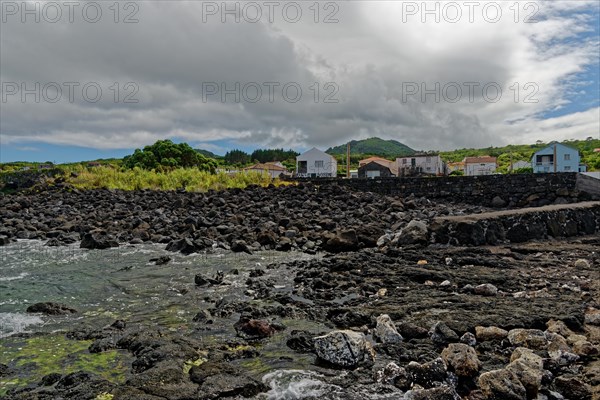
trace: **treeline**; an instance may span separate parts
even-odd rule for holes
[[[225,154],[224,159],[225,163],[232,165],[244,165],[253,162],[257,162],[264,163],[268,162],[293,160],[300,154],[292,150],[276,149],[259,149],[254,151],[250,154],[240,150],[236,149],[230,151]]]

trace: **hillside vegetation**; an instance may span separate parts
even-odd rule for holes
[[[354,140],[350,141],[351,155],[376,155],[376,156],[393,158],[405,156],[414,154],[416,151],[402,143],[395,140],[385,140],[375,137],[362,140]],[[347,147],[347,143],[339,146],[333,147],[326,150],[326,153],[333,155],[346,155]]]
[[[514,163],[521,160],[530,162],[532,157],[535,152],[544,148],[550,144],[538,142],[536,144],[524,145],[510,145],[502,147],[492,147],[476,149],[461,149],[444,152],[440,152],[440,156],[447,162],[453,162],[462,161],[465,157],[489,155],[498,158],[498,172],[503,173],[508,172],[511,161]],[[589,138],[585,140],[569,140],[560,142],[566,145],[578,149],[582,158],[581,162],[587,165],[589,171],[596,171],[600,170],[600,153],[593,150],[600,147],[600,139],[593,139]]]

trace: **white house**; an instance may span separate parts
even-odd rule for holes
[[[481,157],[467,157],[463,159],[465,167],[465,175],[469,176],[488,175],[495,173],[497,166],[497,161],[496,157],[483,156]]]
[[[337,177],[337,162],[334,157],[326,153],[315,148],[313,148],[296,157],[296,175],[299,177]]]
[[[441,158],[438,154],[418,154],[412,156],[397,158],[396,161],[397,170],[399,175],[424,174],[437,175],[446,175],[448,171],[446,163]]]
[[[244,169],[245,172],[252,171],[261,173],[266,172],[273,178],[279,177],[282,174],[286,175],[288,171],[281,163],[277,162],[271,162],[267,163],[258,163]]]
[[[525,168],[531,168],[531,163],[526,161],[521,160],[516,162],[511,165],[511,169],[513,170]]]

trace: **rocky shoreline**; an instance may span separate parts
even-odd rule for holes
[[[44,239],[51,246],[81,241],[82,247],[98,249],[152,241],[184,254],[221,248],[237,252],[254,252],[266,249],[325,252],[325,256],[258,267],[248,273],[242,290],[251,300],[227,302],[217,296],[205,296],[191,322],[196,332],[181,333],[119,320],[109,326],[67,331],[69,341],[92,340],[89,350],[93,355],[118,348],[133,357],[125,383],[115,383],[84,371],[71,374],[53,373],[26,387],[9,391],[6,399],[209,399],[228,398],[415,399],[594,399],[600,397],[600,253],[599,234],[558,239],[545,236],[524,244],[501,238],[494,244],[472,246],[438,244],[435,239],[435,218],[484,213],[485,207],[437,204],[424,198],[396,198],[329,185],[324,187],[303,183],[297,187],[237,190],[199,194],[172,192],[53,191],[0,197],[0,241],[6,244],[15,239]],[[302,397],[275,390],[275,382],[285,371],[254,369],[241,362],[264,360],[265,348],[271,341],[282,341],[288,349],[281,359],[308,359],[302,382],[320,382],[320,389]],[[202,332],[233,316],[239,321],[226,327],[228,340],[218,343],[204,341]],[[198,270],[193,285],[198,290],[223,284],[224,275],[209,276]],[[285,321],[308,321],[318,329],[291,329]],[[77,311],[64,305],[40,305],[32,311],[55,310]],[[8,365],[0,366],[2,377],[17,373]],[[288,292],[275,289],[288,284]]]

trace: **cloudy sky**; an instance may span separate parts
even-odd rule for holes
[[[176,1],[104,2],[17,2],[1,0],[0,77],[2,93],[0,117],[0,161],[32,160],[61,162],[124,155],[155,140],[169,138],[222,154],[232,148],[284,147],[301,150],[314,146],[322,148],[372,136],[396,139],[416,149],[438,150],[600,136],[599,67],[600,2],[596,1],[413,1],[228,2]]]

